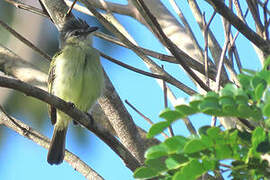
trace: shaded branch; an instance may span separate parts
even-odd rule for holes
[[[18,1],[10,0],[4,0],[7,2],[11,4],[20,9],[22,9],[33,13],[44,17],[48,17],[43,11],[33,6],[28,5]]]
[[[25,38],[14,30],[1,20],[0,21],[0,25],[12,34],[21,41],[28,46],[37,52],[39,53],[37,54],[39,54],[47,60],[49,60],[50,62],[51,58],[48,54],[47,54],[38,48],[32,43]]]
[[[106,2],[108,9],[105,8],[100,1],[101,0],[91,0],[91,1],[93,4],[93,6],[99,9],[106,10],[108,10],[112,12],[125,15],[132,16],[132,11],[130,10],[131,8],[129,4],[128,5],[124,5],[117,3],[110,2],[106,1]],[[78,4],[77,3],[74,7],[75,10],[88,14],[90,14],[89,13],[88,9]],[[67,0],[65,0],[65,1],[68,6],[71,6],[72,2],[73,1]]]
[[[8,75],[11,75],[23,81],[39,87],[40,88],[45,89],[43,90],[47,89],[47,74],[42,72],[39,70],[32,64],[24,60],[7,48],[0,44],[0,71],[1,71]]]

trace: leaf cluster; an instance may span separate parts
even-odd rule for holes
[[[232,129],[223,131],[220,127],[211,127],[207,126],[201,127],[198,131],[198,135],[190,137],[178,136],[174,136],[167,139],[158,145],[149,148],[145,154],[146,161],[144,166],[137,169],[134,173],[134,178],[143,179],[155,178],[167,180],[171,179],[175,180],[180,179],[195,179],[206,173],[211,173],[216,175],[217,172],[229,172],[231,177],[235,179],[264,179],[270,177],[269,165],[267,160],[262,159],[262,155],[269,153],[270,149],[270,135],[268,131],[270,124],[270,93],[269,89],[270,81],[270,73],[267,69],[270,59],[269,57],[265,66],[260,72],[245,70],[238,77],[240,84],[239,88],[233,84],[228,84],[218,92],[209,92],[205,95],[195,95],[191,97],[189,103],[183,103],[174,107],[174,109],[166,109],[160,113],[160,117],[165,120],[155,124],[150,129],[147,136],[151,138],[161,133],[174,122],[180,119],[194,114],[201,113],[218,117],[233,117],[246,120],[254,126],[254,131],[246,130]]]

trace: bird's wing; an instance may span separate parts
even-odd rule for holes
[[[56,53],[53,57],[50,65],[48,77],[48,92],[51,93],[52,93],[53,81],[54,83],[55,75],[55,63],[57,56],[58,56],[63,52],[61,51],[60,51]],[[51,118],[51,122],[53,126],[56,122],[57,117],[56,108],[54,106],[50,105],[49,105],[48,109],[50,118]]]

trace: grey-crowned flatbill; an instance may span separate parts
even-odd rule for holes
[[[102,67],[100,61],[100,56],[98,51],[92,47],[91,38],[91,33],[97,30],[97,27],[90,27],[84,20],[78,19],[80,20],[69,20],[65,25],[60,33],[60,38],[61,44],[60,51],[53,56],[49,69],[48,88],[50,93],[66,101],[74,104],[76,108],[77,108],[86,113],[96,101],[101,94],[104,86],[104,79]],[[63,162],[65,152],[66,132],[67,134],[68,125],[72,120],[68,115],[52,106],[49,106],[49,112],[54,128],[53,135],[48,153],[47,160],[49,164],[59,164]]]

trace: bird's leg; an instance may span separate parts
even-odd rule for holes
[[[94,120],[91,114],[87,112],[86,113],[87,115],[90,119],[90,124],[93,125],[94,124]]]

